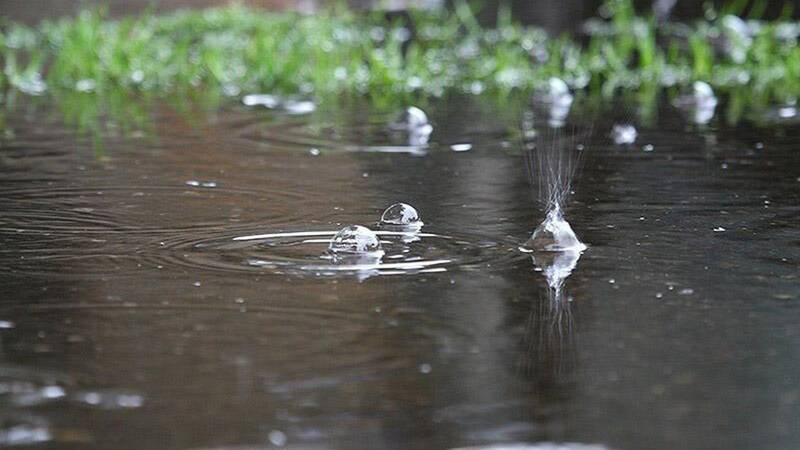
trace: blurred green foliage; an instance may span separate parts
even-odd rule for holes
[[[699,80],[707,82],[716,92],[736,97],[738,102],[794,103],[800,93],[800,48],[797,43],[800,24],[789,20],[790,12],[771,22],[757,20],[764,7],[750,5],[750,18],[739,19],[746,3],[738,0],[718,11],[708,8],[706,17],[691,24],[659,23],[652,17],[637,15],[629,0],[608,0],[597,17],[584,24],[585,35],[552,37],[540,29],[515,23],[507,7],[501,9],[494,27],[480,26],[468,4],[461,0],[450,10],[411,10],[406,18],[390,20],[383,12],[358,13],[340,6],[311,15],[288,12],[269,12],[238,6],[156,15],[147,13],[114,21],[102,9],[84,10],[74,17],[44,22],[34,28],[6,21],[0,28],[0,100],[7,102],[14,92],[83,100],[66,111],[75,123],[88,128],[92,116],[130,108],[127,103],[154,97],[189,98],[193,92],[220,99],[259,92],[311,98],[329,104],[365,97],[379,105],[441,96],[452,91],[500,97],[545,88],[550,77],[561,78],[571,89],[599,92],[606,98],[625,92],[637,92],[644,98],[651,98],[664,89],[673,94]],[[90,108],[84,95],[99,103]]]

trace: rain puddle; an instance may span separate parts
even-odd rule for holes
[[[791,448],[798,446],[800,315],[800,131],[790,119],[729,127],[715,116],[716,101],[702,84],[676,101],[659,105],[657,122],[643,121],[626,101],[594,113],[555,81],[532,104],[496,105],[480,97],[452,97],[419,108],[406,105],[389,112],[356,105],[333,114],[305,100],[262,95],[191,121],[164,104],[152,110],[148,131],[126,135],[104,130],[99,141],[62,124],[53,108],[33,103],[6,117],[7,132],[0,144],[0,447],[121,449],[390,448],[558,449]]]

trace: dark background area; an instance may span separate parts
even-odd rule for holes
[[[44,18],[53,18],[71,14],[88,5],[107,5],[110,13],[116,16],[136,13],[150,7],[157,11],[166,11],[184,8],[200,8],[232,3],[228,0],[121,0],[99,1],[51,0],[0,0],[0,10],[3,17],[28,23],[35,23]],[[574,29],[583,20],[596,14],[603,0],[510,0],[516,18],[526,23],[543,26],[553,31]],[[696,0],[634,0],[638,11],[645,11],[657,7],[668,7],[672,3],[671,16],[678,18],[690,18],[702,15],[704,2]],[[311,12],[331,2],[315,0],[243,0],[238,3],[269,9],[294,9]],[[427,6],[438,4],[441,0],[392,0],[384,3],[372,0],[350,0],[347,2],[356,7],[367,8],[380,4],[390,9],[402,9],[410,5]],[[778,15],[786,3],[793,3],[796,18],[800,9],[800,0],[789,1],[769,0],[764,17],[770,18]],[[485,1],[481,16],[489,21],[500,2],[496,0]],[[717,6],[731,2],[721,0],[711,2]]]

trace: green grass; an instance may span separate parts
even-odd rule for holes
[[[637,15],[628,0],[609,0],[603,8],[610,16],[591,21],[595,33],[584,39],[572,36],[550,37],[540,29],[515,23],[507,9],[502,9],[495,26],[481,27],[466,2],[458,1],[452,11],[410,11],[411,23],[389,22],[382,13],[356,13],[340,6],[314,15],[256,10],[240,6],[157,15],[147,14],[111,21],[102,10],[86,10],[73,17],[32,27],[6,22],[0,28],[0,101],[9,102],[16,92],[56,97],[90,95],[108,102],[145,97],[189,97],[191,92],[237,98],[243,94],[261,92],[311,97],[324,105],[364,97],[379,105],[437,97],[453,92],[480,93],[496,96],[530,92],[544,86],[550,77],[561,77],[574,91],[589,90],[610,97],[626,91],[650,96],[664,89],[674,94],[699,79],[708,83],[719,93],[763,104],[793,102],[800,94],[800,47],[796,44],[800,24],[784,19],[754,22],[752,37],[736,34],[731,14],[742,14],[749,2],[739,0],[695,23],[658,25],[652,17]],[[764,10],[758,0],[748,7],[754,21]],[[414,36],[406,41],[411,28]]]

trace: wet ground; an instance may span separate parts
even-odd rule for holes
[[[519,249],[544,216],[520,137],[519,110],[475,100],[452,99],[426,107],[434,128],[429,146],[411,146],[403,132],[391,131],[392,114],[373,114],[367,107],[297,116],[234,105],[216,114],[190,119],[167,106],[155,107],[144,131],[102,132],[102,143],[66,125],[52,108],[23,101],[5,120],[8,131],[0,149],[0,444],[29,443],[29,448],[88,449],[358,448],[437,449],[517,443],[573,443],[568,449],[786,449],[800,447],[800,330],[800,133],[796,125],[693,126],[672,106],[661,106],[657,126],[640,125],[636,143],[617,147],[608,139],[613,114],[575,116],[559,131],[536,119],[536,146],[584,147],[565,214],[587,248],[555,297],[541,263]],[[424,220],[423,234],[413,239],[384,234],[385,257],[368,268],[343,269],[322,256],[332,232],[352,222],[374,228],[383,209],[398,200],[415,205]],[[278,233],[274,237],[234,241],[238,237]],[[621,117],[639,124],[633,113]],[[299,237],[289,232],[320,232]]]

